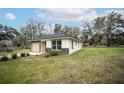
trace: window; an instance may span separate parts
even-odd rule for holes
[[[57,41],[57,49],[60,50],[61,50],[61,41],[59,41],[61,40]]]
[[[57,50],[61,50],[61,40],[53,40],[52,43],[52,49]]]
[[[72,42],[72,50],[73,48],[73,40]]]
[[[52,49],[56,49],[56,41],[52,41]]]

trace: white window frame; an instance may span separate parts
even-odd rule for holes
[[[52,45],[52,50],[57,51],[61,51],[62,50],[62,40],[61,40],[57,39],[59,40],[53,40],[51,41]],[[61,45],[61,49],[58,49],[57,46],[58,48],[57,41],[60,41],[61,43],[60,47]],[[55,46],[56,48],[54,50],[53,47],[53,41],[55,41]]]

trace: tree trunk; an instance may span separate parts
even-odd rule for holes
[[[107,47],[110,47],[110,43],[109,34],[107,34]]]

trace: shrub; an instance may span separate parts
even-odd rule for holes
[[[46,49],[47,54],[45,54],[45,57],[53,56],[57,56],[58,55],[58,51],[53,51],[50,49]]]
[[[12,59],[17,59],[17,54],[15,53],[16,54],[12,54]]]
[[[46,57],[55,56],[59,55],[58,51],[53,51],[50,49],[46,49],[46,53],[47,52],[44,56]]]
[[[53,56],[57,56],[58,54],[58,52],[56,51],[51,51],[50,55]]]
[[[4,55],[5,56],[1,57],[1,61],[7,61],[9,58],[8,57]]]
[[[11,48],[9,49],[7,49],[6,52],[13,52],[13,49]]]
[[[25,57],[26,56],[25,53],[21,53],[21,57]]]
[[[27,56],[30,56],[29,52],[28,54],[27,52]]]

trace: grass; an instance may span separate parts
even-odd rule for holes
[[[17,49],[15,50],[11,51],[13,52],[0,52],[0,56],[13,54],[16,53],[28,53],[29,51],[29,49]]]
[[[84,48],[79,51],[74,53],[74,54],[67,56],[60,56],[45,58],[41,56],[31,56],[19,59],[13,60],[15,61],[1,62],[0,65],[0,83],[108,83],[124,83],[124,48]]]

